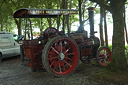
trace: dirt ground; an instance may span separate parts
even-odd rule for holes
[[[103,69],[99,67],[95,64],[90,64],[86,65],[84,64],[80,64],[76,71],[70,76],[69,76],[62,78],[58,78],[51,75],[46,72],[31,72],[31,69],[25,66],[21,65],[20,57],[14,57],[10,58],[4,59],[2,63],[0,63],[0,85],[128,85],[128,76],[124,74],[125,75],[120,75],[116,74],[115,73],[116,77],[113,77],[113,73],[111,77],[104,77],[109,75],[107,75],[102,74],[102,72],[105,71],[100,69]],[[104,76],[101,76],[102,75]],[[116,78],[118,79],[115,79]]]

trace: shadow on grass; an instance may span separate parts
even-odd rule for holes
[[[116,84],[121,85],[127,85],[128,83],[128,69],[127,71],[117,72],[112,72],[106,69],[107,68],[99,67],[96,62],[91,62],[93,63],[85,64],[81,63],[77,69],[76,72],[78,72],[83,75],[85,76],[89,76],[89,78],[93,81],[100,83],[104,83],[104,85],[108,85],[111,84],[118,85]]]

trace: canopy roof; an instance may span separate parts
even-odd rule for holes
[[[69,15],[76,14],[79,12],[77,10],[69,9],[71,10],[67,9],[35,9],[23,8],[18,10],[14,13],[13,17],[14,15],[14,18],[52,18],[56,17],[60,15]]]

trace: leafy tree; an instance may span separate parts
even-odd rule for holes
[[[100,7],[100,34],[101,46],[105,46],[103,45],[108,46],[108,40],[107,31],[107,27],[106,14],[106,10],[102,7]],[[104,2],[106,1],[102,0],[102,3],[106,3]],[[105,43],[104,40],[104,34],[105,36]],[[103,33],[103,29],[104,27],[104,32]],[[104,26],[103,25],[104,23]]]
[[[108,3],[102,3],[101,0],[89,0],[97,3],[102,7],[104,7],[104,8],[112,13],[113,21],[113,31],[112,46],[112,57],[111,61],[110,66],[109,66],[112,71],[114,71],[125,70],[127,65],[127,63],[125,55],[125,46],[124,31],[124,20],[123,15],[124,11],[122,10],[126,9],[124,7],[126,0],[107,0]]]

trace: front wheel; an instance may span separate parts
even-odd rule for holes
[[[110,62],[111,60],[111,52],[109,48],[107,47],[102,47],[98,49],[97,53],[96,60],[99,65],[103,67],[107,66]]]
[[[79,50],[77,44],[76,45],[75,41],[68,37],[64,36],[57,36],[59,37],[55,37],[48,41],[43,50],[42,59],[43,64],[48,73],[55,75],[54,76],[62,77],[73,73],[77,67],[79,59]]]

